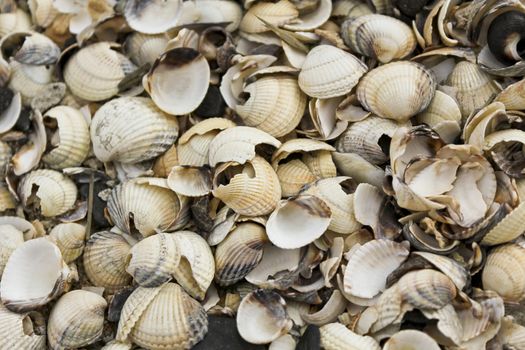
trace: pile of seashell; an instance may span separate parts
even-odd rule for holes
[[[434,350],[525,349],[525,190],[525,0],[272,0],[25,0],[0,0],[0,349],[219,349]]]

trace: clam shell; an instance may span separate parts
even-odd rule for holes
[[[482,281],[484,289],[495,291],[506,301],[513,302],[519,302],[525,298],[525,270],[523,269],[525,256],[525,248],[518,244],[510,243],[493,249],[488,256],[482,272]]]
[[[348,19],[342,26],[341,32],[346,44],[356,52],[366,56],[378,59],[382,63],[387,63],[395,59],[401,59],[411,54],[416,46],[416,38],[411,28],[403,22],[395,18],[379,14],[371,14]]]
[[[22,231],[18,229],[14,226],[9,224],[0,224],[0,278],[2,275],[5,267],[7,263],[9,258],[15,249],[20,246],[24,243],[24,236]]]
[[[45,318],[39,312],[23,313],[15,313],[0,305],[0,347],[7,349],[13,349],[17,348],[22,349],[28,349],[41,350],[46,349],[46,342],[45,329],[46,331]]]
[[[169,187],[175,192],[182,195],[190,197],[198,197],[206,195],[211,192],[212,184],[211,172],[209,168],[205,167],[174,166],[168,176],[167,181]]]
[[[10,147],[7,143],[0,141],[0,174],[3,178],[7,174],[7,170],[12,154],[11,148]]]
[[[54,306],[50,313],[47,330],[49,344],[52,349],[59,349],[76,348],[85,346],[94,343],[102,334],[104,322],[104,312],[107,305],[106,300],[99,295],[95,293],[83,290],[74,290],[62,296]]]
[[[114,340],[109,342],[105,344],[105,346],[100,349],[104,350],[130,350],[132,349],[132,345],[133,344],[120,342]]]
[[[239,27],[240,31],[248,33],[260,33],[270,31],[270,29],[260,20],[257,17],[261,18],[273,25],[278,26],[291,22],[298,17],[299,13],[293,4],[287,0],[280,0],[276,3],[266,2],[259,2],[249,8],[247,12],[244,14]]]
[[[208,322],[206,312],[199,303],[186,294],[181,287],[173,283],[168,283],[156,288],[138,287],[127,299],[122,310],[117,332],[116,339],[123,342],[129,339],[134,343],[142,347],[153,350],[170,349],[189,349],[205,337],[208,329]]]
[[[450,258],[444,256],[431,253],[427,252],[413,252],[413,254],[422,257],[433,265],[451,279],[459,290],[461,290],[466,286],[469,281],[470,276],[466,269],[456,261]]]
[[[31,15],[33,23],[41,27],[45,28],[52,24],[53,21],[57,15],[58,11],[53,5],[53,0],[29,0],[28,5]]]
[[[525,231],[522,220],[525,214],[525,203],[523,202],[508,214],[489,231],[483,238],[481,242],[482,244],[490,246],[509,242],[519,237]]]
[[[420,331],[414,330],[403,330],[393,335],[384,345],[383,350],[401,350],[409,348],[420,349],[437,350],[441,349],[437,342],[431,337],[425,333]]]
[[[52,138],[52,144],[55,137],[58,141],[54,148],[47,154],[42,157],[42,160],[51,167],[57,169],[78,166],[84,161],[88,154],[90,147],[90,140],[89,127],[83,115],[79,110],[66,106],[57,106],[47,111],[43,118],[49,118],[55,120],[57,124],[57,130]]]
[[[178,165],[179,163],[177,148],[175,145],[172,145],[167,151],[156,159],[152,169],[156,177],[166,178],[169,174],[174,166]]]
[[[13,165],[13,171],[15,175],[19,176],[28,172],[39,164],[42,155],[45,151],[47,142],[46,133],[43,123],[42,117],[39,111],[37,109],[32,115],[33,119],[32,124],[33,131],[29,135],[29,141],[21,147],[16,154],[12,157],[11,162]],[[18,108],[21,108],[20,104]]]
[[[98,159],[104,162],[114,160],[126,163],[136,163],[153,158],[165,152],[174,142],[178,135],[178,123],[177,119],[169,116],[158,109],[150,99],[142,97],[122,97],[109,101],[96,111],[91,124],[91,137],[93,144],[93,150]]]
[[[224,29],[230,32],[234,32],[239,27],[243,14],[242,6],[236,2],[229,0],[200,0],[195,3],[196,9],[201,13],[197,23],[214,23],[218,24],[225,23],[229,23]]]
[[[18,92],[13,95],[11,102],[7,108],[0,114],[0,132],[4,133],[10,131],[14,127],[18,120],[20,116],[22,109],[22,101],[21,94]]]
[[[324,99],[344,95],[350,92],[357,84],[362,75],[367,71],[366,65],[353,55],[335,47],[327,45],[319,45],[309,51],[298,78],[298,82],[300,87],[306,94],[310,96]]]
[[[18,193],[23,205],[26,207],[31,204],[36,200],[43,216],[50,217],[63,214],[72,209],[73,209],[77,195],[77,189],[73,181],[56,171],[44,169],[39,169],[31,172],[23,177],[18,187]],[[36,192],[32,189],[37,188]]]
[[[381,168],[369,162],[358,154],[352,153],[345,153],[333,152],[332,155],[333,160],[336,165],[337,169],[342,175],[351,177],[353,179],[358,183],[368,183],[377,187],[381,187],[382,186],[385,173]]]
[[[64,261],[68,264],[72,262],[82,254],[86,237],[86,229],[83,225],[75,223],[64,223],[56,225],[50,232],[49,235],[55,239],[56,243],[62,254]]]
[[[12,12],[8,12],[0,14],[0,38],[12,32],[18,32],[27,31],[31,30],[31,18],[26,12],[19,8]]]
[[[103,287],[111,293],[130,284],[132,277],[126,273],[126,267],[128,263],[127,257],[132,246],[123,235],[107,231],[102,231],[91,235],[84,248],[83,260],[85,272],[89,280],[96,286]]]
[[[46,36],[36,32],[15,32],[2,38],[2,42],[0,45],[5,50],[12,42],[15,47],[12,57],[18,62],[31,65],[52,65],[57,61],[60,54],[60,48],[51,39]],[[19,48],[16,48],[16,44],[20,44]]]
[[[405,61],[385,64],[372,70],[362,78],[357,87],[357,96],[359,101],[365,109],[381,117],[401,121],[406,121],[413,116],[423,111],[430,103],[435,93],[436,83],[435,79],[431,72],[421,65],[413,62]],[[393,109],[392,101],[398,101]]]
[[[381,348],[376,340],[369,336],[362,336],[353,332],[340,323],[330,323],[320,327],[321,345],[325,350],[337,350],[341,349],[354,350],[380,350]]]
[[[310,139],[299,138],[297,139],[292,139],[285,142],[273,153],[272,158],[272,166],[277,169],[278,164],[292,154],[298,153],[302,153],[307,154],[311,152],[320,151],[334,151],[335,149],[330,145],[324,142]]]
[[[263,254],[263,245],[268,240],[264,227],[258,224],[250,222],[246,222],[238,225],[217,247],[215,251],[215,280],[219,285],[224,286],[231,285],[241,280],[256,267],[262,258]]]
[[[508,110],[521,110],[525,109],[525,79],[521,80],[508,86],[500,93],[498,95],[495,100],[496,101],[503,103]]]
[[[425,111],[417,115],[417,121],[428,125],[439,134],[444,141],[451,144],[461,132],[461,112],[457,103],[452,97],[438,90],[436,90],[434,97],[428,107]]]
[[[158,57],[164,52],[168,42],[168,38],[163,34],[150,35],[136,32],[128,36],[125,43],[125,49],[133,62],[139,67],[148,63],[153,64]]]
[[[29,105],[32,99],[44,91],[52,80],[54,66],[34,65],[20,63],[12,59],[9,64],[11,72],[11,75],[8,86],[12,90],[20,93],[24,104]]]
[[[312,314],[303,314],[301,317],[309,324],[313,324],[318,326],[322,326],[329,323],[333,322],[337,319],[339,315],[343,313],[346,309],[348,302],[341,293],[340,291],[334,290],[330,298],[323,307],[322,309]]]
[[[124,9],[124,17],[131,28],[141,33],[154,34],[162,33],[176,26],[179,19],[182,14],[183,6],[182,0],[131,0],[126,2]]]
[[[287,197],[296,195],[301,190],[303,186],[312,182],[319,178],[313,174],[304,162],[298,159],[294,159],[278,166],[276,172],[280,182],[282,197]]]
[[[425,270],[411,271],[404,275],[398,282],[399,291],[405,301],[416,308],[427,309],[438,309],[450,303],[456,295],[456,288],[452,280],[442,273],[434,270],[424,269]]]
[[[3,215],[5,216],[0,216],[0,225],[8,225],[12,226],[23,233],[24,240],[30,240],[41,235],[37,231],[34,225],[30,222],[20,217],[16,216],[9,216]]]

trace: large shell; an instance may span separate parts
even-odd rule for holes
[[[298,78],[298,82],[301,89],[309,96],[320,98],[328,98],[345,95],[351,91],[357,84],[362,75],[367,71],[366,65],[353,55],[335,47],[327,45],[319,45],[310,50],[303,65]]]
[[[23,232],[16,227],[12,225],[8,224],[0,224],[0,278],[2,275],[5,267],[7,263],[9,258],[15,249],[24,243],[24,237]]]
[[[123,341],[129,340],[142,347],[153,350],[174,349],[189,349],[201,340],[207,332],[208,324],[206,312],[200,304],[185,293],[181,287],[173,283],[167,283],[160,287],[150,288],[138,287],[127,299],[122,310],[117,332],[116,340]]]
[[[126,39],[125,48],[132,61],[139,66],[147,64],[153,64],[158,57],[163,53],[168,43],[168,39],[165,34],[148,35],[138,32],[133,33]]]
[[[404,275],[398,282],[398,288],[404,300],[416,308],[427,309],[438,309],[450,303],[452,299],[456,296],[456,287],[450,278],[438,271],[427,269],[412,271]]]
[[[171,28],[176,26],[183,9],[183,5],[182,0],[130,0],[126,2],[124,10],[124,15],[130,27],[139,32],[150,34],[156,34],[165,32]]]
[[[434,95],[436,86],[436,82],[431,72],[421,65],[413,62],[404,61],[390,63],[380,66],[370,71],[359,83],[357,90],[357,97],[361,104],[368,110],[381,117],[402,121],[406,121],[413,116],[424,110],[430,103]]]
[[[46,330],[45,319],[39,312],[22,313],[22,314],[13,312],[9,310],[4,306],[0,304],[0,348],[7,349],[21,349],[42,350],[46,349],[46,338],[45,334]]]
[[[522,245],[510,243],[496,248],[488,255],[482,274],[483,289],[492,290],[498,293],[504,300],[512,302],[519,302],[525,298],[525,249]]]
[[[437,342],[431,337],[427,334],[423,332],[415,330],[408,329],[395,333],[385,344],[382,350],[398,350],[411,349],[439,350],[441,349]]]
[[[123,235],[107,231],[101,231],[92,235],[86,243],[83,256],[84,269],[89,280],[96,286],[103,287],[109,292],[113,292],[130,284],[132,277],[126,272],[127,258],[131,247],[130,243]]]
[[[83,252],[86,235],[86,227],[77,223],[62,223],[55,226],[51,231],[49,235],[55,239],[56,243],[62,254],[64,261],[69,264],[79,257]]]
[[[12,59],[9,64],[11,72],[11,76],[9,82],[9,88],[20,93],[24,104],[29,105],[32,99],[44,91],[52,80],[54,66],[36,65],[32,65],[20,63]]]
[[[43,118],[49,118],[55,121],[57,129],[51,139],[51,144],[55,147],[47,154],[43,156],[42,160],[51,167],[57,169],[62,169],[68,167],[78,166],[84,161],[88,154],[90,147],[90,137],[88,124],[80,111],[68,106],[57,106],[47,111]]]
[[[98,159],[104,162],[114,160],[126,163],[135,163],[153,158],[165,152],[175,141],[178,135],[178,123],[177,119],[166,114],[157,108],[151,99],[142,97],[122,97],[110,101],[103,105],[95,114],[91,123],[91,136],[94,152]]]
[[[18,193],[25,208],[35,202],[39,205],[42,215],[48,217],[60,215],[65,213],[74,207],[75,202],[77,195],[77,189],[73,181],[56,171],[44,169],[40,169],[31,172],[23,178],[18,187]]]
[[[369,336],[363,336],[356,334],[340,323],[331,323],[320,327],[321,345],[325,350],[338,350],[342,349],[351,350],[380,350],[381,348],[376,340]]]

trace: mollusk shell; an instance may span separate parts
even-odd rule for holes
[[[44,316],[37,312],[25,313],[20,314],[10,311],[4,306],[0,304],[0,347],[6,349],[30,349],[41,350],[46,349],[45,322]]]
[[[524,266],[525,254],[525,249],[522,245],[511,243],[493,249],[488,256],[482,272],[482,280],[484,289],[492,290],[496,292],[505,300],[511,302],[519,302],[525,298],[525,270]]]
[[[86,234],[86,227],[77,223],[62,223],[55,226],[51,231],[49,235],[55,239],[56,243],[62,254],[64,261],[69,264],[79,257],[82,254],[84,246]]]

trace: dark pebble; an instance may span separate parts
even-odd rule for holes
[[[220,117],[224,116],[225,107],[225,103],[218,87],[214,85],[210,85],[204,99],[199,106],[194,112],[198,116],[203,118]]]
[[[31,112],[30,108],[24,107],[21,111],[20,115],[14,127],[14,129],[18,130],[19,131],[28,131],[31,127],[31,122],[30,118]]]
[[[208,320],[208,331],[204,339],[192,348],[192,350],[261,350],[266,349],[266,346],[252,344],[247,342],[242,339],[237,330],[236,320],[233,318],[222,316],[209,315]]]
[[[304,333],[300,339],[300,340],[296,347],[296,350],[320,350],[320,334],[319,327],[314,325],[309,325]]]

